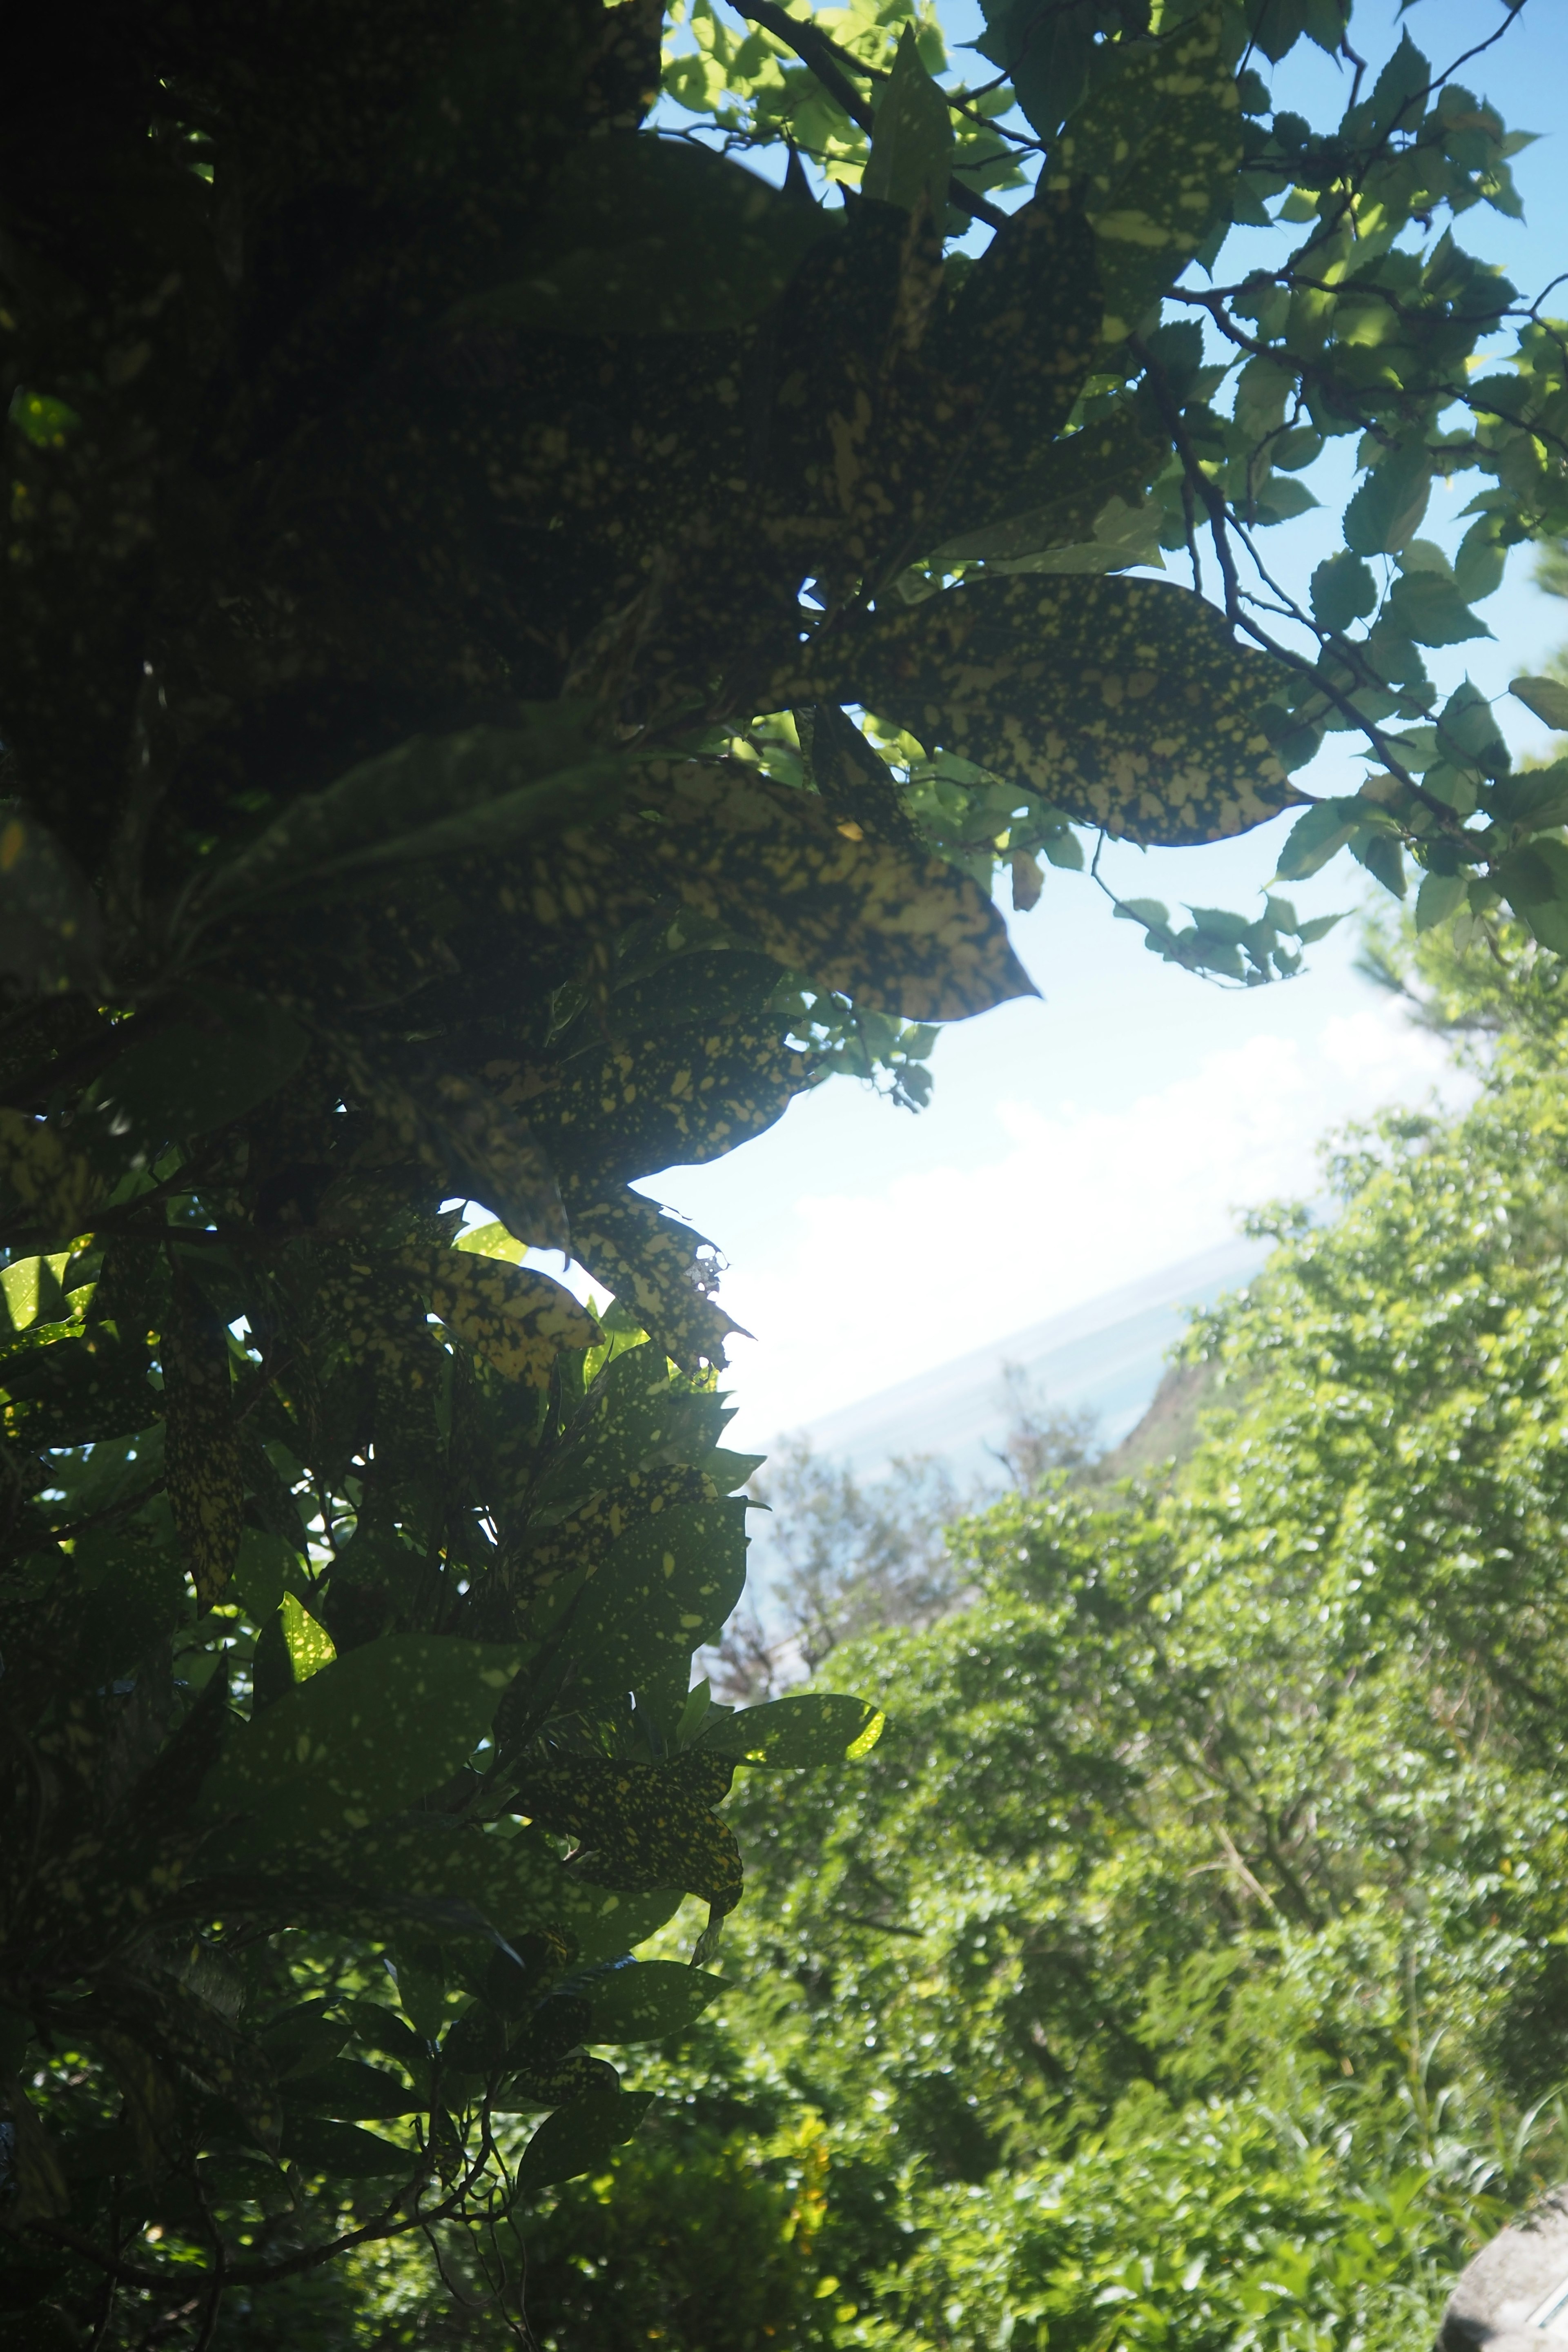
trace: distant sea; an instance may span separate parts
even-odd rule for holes
[[[1100,1444],[1114,1446],[1139,1421],[1155,1394],[1168,1352],[1185,1329],[1185,1309],[1209,1305],[1224,1292],[1243,1286],[1261,1269],[1271,1244],[1237,1239],[1124,1286],[814,1422],[803,1430],[817,1456],[847,1465],[866,1480],[881,1476],[894,1456],[941,1456],[963,1487],[980,1478],[997,1486],[1005,1478],[994,1453],[1006,1434],[1010,1416],[1004,1383],[1005,1367],[1018,1366],[1037,1404],[1095,1413]]]

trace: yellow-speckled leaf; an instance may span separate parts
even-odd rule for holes
[[[290,1592],[285,1592],[281,1604],[281,1628],[296,1684],[302,1684],[332,1662],[338,1654],[327,1628]]]
[[[718,1277],[711,1244],[691,1228],[663,1213],[655,1202],[628,1189],[606,1194],[568,1187],[575,1255],[635,1316],[665,1354],[689,1373],[721,1361],[725,1338],[741,1328],[710,1299]]]
[[[719,1157],[775,1123],[793,1098],[819,1082],[826,1069],[784,1041],[774,1022],[718,1021],[710,1028],[680,1027],[668,1034],[595,1045],[574,1055],[531,1107],[531,1122],[558,1164],[615,1183],[679,1164],[698,1164]]]
[[[734,1836],[712,1811],[729,1791],[734,1767],[728,1759],[686,1752],[662,1764],[649,1765],[591,1757],[574,1757],[528,1771],[518,1800],[539,1825],[582,1841],[585,1862],[600,1883],[634,1891],[673,1885],[705,1898],[722,1916],[740,1900],[743,1873]]]
[[[891,841],[850,837],[819,802],[734,764],[652,764],[646,795],[664,821],[645,830],[643,856],[688,907],[733,927],[784,966],[807,973],[821,986],[848,994],[862,1007],[935,1022],[959,1018],[1035,991],[1008,946],[1004,924],[987,897],[943,859],[912,854]],[[812,677],[805,691],[769,691],[768,708],[805,701],[871,699],[818,686]]]
[[[1023,577],[974,583],[907,609],[879,612],[822,648],[821,667],[807,681],[811,694],[861,703],[934,749],[940,746],[1042,794],[1075,819],[1142,842],[1180,845],[1226,837],[1267,820],[1296,797],[1259,722],[1258,710],[1279,674],[1269,657],[1237,645],[1221,614],[1192,592],[1171,583],[1111,578],[1047,581]]]
[[[1241,152],[1239,98],[1226,54],[1222,9],[1211,6],[1159,44],[1127,46],[1093,96],[1070,117],[1053,151],[1046,184],[1052,189],[1077,191],[1094,230],[1105,303],[1105,340],[1121,341],[1197,251],[1214,222],[1224,216]]]
[[[539,1389],[548,1385],[552,1360],[563,1349],[586,1349],[603,1337],[598,1325],[563,1285],[544,1276],[470,1252],[436,1248],[405,1250],[399,1261],[420,1284],[435,1313],[500,1372]]]
[[[174,1277],[173,1310],[162,1343],[165,1415],[164,1459],[168,1496],[182,1549],[195,1586],[199,1610],[205,1611],[224,1596],[237,1558],[243,1523],[244,1475],[232,1409],[228,1349],[223,1326],[192,1279],[182,1269]]]

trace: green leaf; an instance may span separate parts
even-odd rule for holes
[[[141,1022],[127,1028],[127,1045],[89,1093],[89,1104],[149,1156],[170,1139],[183,1139],[232,1123],[277,1092],[298,1069],[310,1045],[307,1033],[277,1007],[246,992],[208,982],[175,1019],[143,1034]]]
[[[254,1622],[261,1624],[276,1612],[283,1600],[286,1576],[300,1557],[299,1549],[283,1538],[257,1528],[247,1527],[242,1529],[230,1589]]]
[[[778,1768],[795,1768],[840,1763],[868,1752],[879,1737],[886,1718],[868,1702],[840,1695],[811,1693],[790,1696],[716,1718],[693,1744],[700,1750],[731,1757],[738,1762]]]
[[[1321,869],[1348,843],[1363,820],[1363,804],[1349,798],[1322,801],[1308,810],[1294,826],[1279,856],[1278,877],[1286,880],[1304,879]]]
[[[100,982],[103,922],[93,892],[55,835],[17,800],[0,797],[0,978],[9,982],[19,993],[52,993],[73,988],[92,989]]]
[[[684,1704],[692,1654],[701,1645],[717,1641],[745,1585],[745,1501],[717,1499],[663,1512],[623,1535],[610,1546],[577,1597],[566,1654],[574,1661],[577,1687],[586,1702],[612,1701],[631,1688],[652,1691],[657,1679],[661,1694],[673,1682],[679,1704]]]
[[[498,326],[585,336],[716,332],[742,328],[777,300],[812,245],[843,233],[840,218],[818,206],[798,205],[737,163],[689,142],[635,133],[610,137],[574,151],[553,168],[544,216],[521,270],[502,284],[464,299],[444,321],[448,331]]]
[[[1424,877],[1418,889],[1415,909],[1415,928],[1419,933],[1430,930],[1446,921],[1465,904],[1468,882],[1463,875],[1447,876],[1429,871]]]
[[[282,1633],[296,1684],[302,1684],[334,1661],[338,1653],[327,1630],[291,1592],[284,1594],[281,1604]]]
[[[1341,551],[1320,563],[1312,573],[1310,591],[1312,615],[1323,628],[1343,633],[1354,620],[1368,616],[1378,605],[1378,589],[1369,565],[1349,551]]]
[[[479,727],[448,736],[414,738],[395,751],[361,763],[324,791],[301,796],[247,847],[201,877],[189,900],[185,928],[194,932],[218,912],[231,913],[285,893],[382,866],[521,843],[605,805],[605,793],[619,765],[592,759],[591,705],[565,701],[531,707],[522,727]]]
[[[1400,551],[1416,532],[1429,500],[1433,463],[1421,439],[1413,436],[1383,456],[1348,503],[1342,522],[1346,545],[1352,554],[1364,557]]]
[[[306,2171],[333,2175],[345,2179],[377,2179],[396,2176],[414,2179],[424,2169],[424,2160],[417,2150],[385,2141],[346,2122],[327,2120],[314,2116],[290,2116],[282,2141],[285,2158]]]
[[[309,1833],[313,1827],[358,1829],[405,1807],[458,1770],[482,1738],[519,1661],[516,1649],[447,1637],[402,1633],[383,1638],[341,1655],[247,1725],[234,1727],[222,1759],[203,1790],[203,1812],[212,1821],[240,1813],[250,1817],[240,1835],[245,1851],[258,1851]],[[396,1725],[396,1740],[387,1740],[387,1726]]]
[[[1402,900],[1405,895],[1405,877],[1403,851],[1399,841],[1385,832],[1361,830],[1352,835],[1349,844],[1352,853],[1394,897]]]
[[[68,1311],[59,1280],[69,1262],[68,1253],[59,1253],[48,1257],[37,1256],[16,1259],[0,1269],[0,1305],[8,1318],[9,1329],[19,1334],[37,1324],[64,1318]]]
[[[961,532],[932,551],[931,562],[939,567],[973,560],[1007,561],[1084,543],[1092,538],[1097,520],[1116,499],[1125,508],[1136,508],[1165,454],[1129,407],[1119,414],[1055,442],[1041,453],[1022,477],[1008,478],[1006,501],[1001,518],[990,525]]]
[[[356,2122],[384,2120],[420,2111],[426,2103],[418,2089],[406,2087],[392,2074],[354,2060],[334,2057],[303,2074],[291,2074],[288,2087],[289,2105],[339,2119]]]
[[[1511,907],[1541,945],[1559,955],[1568,956],[1568,845],[1542,838],[1508,856],[1496,869],[1495,877]]]
[[[1105,303],[1104,340],[1120,342],[1197,252],[1214,224],[1226,217],[1230,189],[1242,151],[1239,99],[1228,59],[1223,11],[1211,5],[1158,42],[1123,45],[1109,54],[1099,86],[1068,121],[1047,166],[1048,187],[1078,190],[1096,236]]]
[[[38,1120],[15,1109],[0,1108],[0,1212],[16,1216],[66,1243],[81,1232],[112,1181],[91,1156],[68,1140],[58,1125]]]
[[[861,184],[864,195],[914,212],[924,201],[932,219],[940,223],[944,215],[955,139],[948,102],[921,63],[914,26],[903,26],[891,73],[880,89],[870,149]]]
[[[79,1333],[7,1361],[1,1371],[5,1433],[34,1450],[45,1446],[67,1446],[133,1436],[146,1427],[149,1408],[159,1402],[148,1381],[149,1351],[145,1346],[120,1340],[102,1327],[88,1327]]]
[[[518,2188],[524,2194],[600,2168],[615,2148],[631,2140],[652,2102],[653,2095],[596,2087],[545,2117],[529,2141],[518,2166]]]
[[[1525,675],[1510,679],[1509,690],[1547,726],[1557,731],[1568,731],[1568,685],[1558,679]]]
[[[585,1989],[592,2007],[591,2025],[583,2039],[594,2042],[635,2042],[658,2040],[686,2032],[719,1996],[731,1988],[721,1979],[675,1961],[634,1962],[592,1980]]]
[[[1384,611],[1390,625],[1417,644],[1436,646],[1490,636],[1493,632],[1468,609],[1451,577],[1426,570],[1407,572],[1394,583]]]
[[[1189,591],[1168,583],[1110,578],[1044,583],[1024,578],[964,585],[912,608],[850,619],[804,655],[809,667],[804,688],[778,698],[855,700],[914,734],[931,752],[941,747],[1043,795],[1069,817],[1139,841],[1174,845],[1226,837],[1268,819],[1294,795],[1257,716],[1279,675],[1270,658],[1237,646],[1219,613]]]

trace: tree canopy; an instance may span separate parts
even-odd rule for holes
[[[731,1715],[689,1677],[742,1586],[745,1460],[724,1448],[715,1250],[637,1182],[733,1149],[839,1068],[919,1101],[931,1029],[1027,991],[986,886],[1005,858],[1020,905],[1089,830],[1197,844],[1278,813],[1324,727],[1356,725],[1382,766],[1362,797],[1309,807],[1287,859],[1300,872],[1344,839],[1392,886],[1414,854],[1424,915],[1510,901],[1551,945],[1561,848],[1552,780],[1517,778],[1473,693],[1435,707],[1418,646],[1460,640],[1509,544],[1563,520],[1559,331],[1431,224],[1482,200],[1508,207],[1516,134],[1408,43],[1369,73],[1331,5],[1012,7],[986,33],[1003,78],[982,97],[945,84],[929,20],[768,16],[738,46],[710,14],[666,22],[645,0],[400,0],[375,9],[132,2],[8,26],[0,183],[9,508],[0,635],[0,2060],[6,2115],[0,2295],[35,2342],[210,2340],[222,2305],[391,2234],[471,2227],[487,2287],[525,2343],[514,2219],[628,2137],[647,2104],[595,2052],[679,2025],[701,2001],[743,1864],[721,1805],[739,1766],[787,1770],[865,1751],[875,1706],[830,1695]],[[1363,478],[1300,623],[1313,648],[1268,637],[1235,553],[1301,505],[1300,466],[1351,434]],[[1121,907],[1175,961],[1243,981],[1293,971],[1310,930],[1277,898],[1258,920]],[[1274,110],[1258,67],[1307,37],[1344,58],[1351,107],[1330,133]],[[1295,251],[1233,285],[1176,286],[1290,185]],[[1413,537],[1434,476],[1468,468],[1484,487],[1458,564]],[[717,150],[789,141],[858,191],[839,207]],[[708,1906],[693,1969],[626,1964],[689,1894]],[[561,1250],[614,1302],[595,1317],[530,1254]],[[1189,540],[1194,585],[1117,572]],[[1229,415],[1200,334],[1195,306],[1242,368]],[[1466,372],[1483,341],[1519,328],[1495,375]],[[1033,193],[1005,217],[984,194],[1034,171]],[[1215,549],[1224,606],[1199,593],[1201,530]]]
[[[1454,2272],[1519,2202],[1563,2177],[1568,2022],[1563,1936],[1565,1419],[1562,967],[1515,928],[1504,945],[1515,1004],[1476,1108],[1461,1118],[1392,1116],[1342,1141],[1329,1162],[1336,1213],[1316,1224],[1286,1203],[1268,1221],[1280,1244],[1248,1289],[1193,1321],[1185,1352],[1209,1379],[1205,1430],[1187,1459],[1140,1485],[1048,1476],[953,1531],[951,1584],[972,1596],[925,1629],[894,1625],[831,1661],[886,1695],[890,1727],[862,1771],[805,1781],[782,1803],[738,1802],[754,1885],[727,1962],[737,1990],[660,2062],[681,2093],[610,2179],[572,2189],[535,2247],[559,2346],[582,2334],[619,2352],[652,2324],[681,2352],[723,2341],[760,2352],[779,2313],[785,2341],[842,2352],[1254,2346],[1284,2352],[1353,2340],[1408,2352],[1428,2343]],[[1497,1021],[1501,974],[1483,950],[1429,960],[1415,989],[1434,1018]],[[734,2294],[702,2271],[697,2216],[713,2210],[721,2236],[751,2217],[757,2289]]]

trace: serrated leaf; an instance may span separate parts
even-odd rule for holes
[[[1558,679],[1524,675],[1511,679],[1508,689],[1547,726],[1557,731],[1568,731],[1568,685]]]
[[[1430,872],[1423,877],[1417,894],[1415,917],[1416,932],[1426,932],[1444,923],[1466,903],[1467,877],[1462,875],[1447,876]]]
[[[793,1695],[715,1719],[693,1744],[698,1750],[731,1757],[738,1762],[777,1768],[799,1768],[839,1763],[868,1752],[879,1737],[886,1718],[868,1702],[840,1695],[810,1693]]]
[[[1163,583],[1112,579],[1040,583],[1023,579],[963,585],[910,610],[884,610],[845,625],[805,656],[814,666],[802,690],[779,698],[855,700],[914,734],[931,751],[940,747],[1041,793],[1069,816],[1135,840],[1173,845],[1226,837],[1265,821],[1295,797],[1257,716],[1279,675],[1268,657],[1237,646],[1220,614],[1189,591]]]
[[[1453,644],[1493,635],[1489,628],[1468,609],[1451,578],[1428,571],[1407,572],[1394,583],[1385,607],[1385,624],[1417,644],[1434,646]]]
[[[1384,455],[1353,494],[1344,511],[1343,529],[1346,545],[1352,554],[1363,557],[1400,551],[1416,532],[1429,501],[1433,463],[1421,439],[1414,436]]]
[[[1540,839],[1511,854],[1496,868],[1494,877],[1510,906],[1542,946],[1561,956],[1568,956],[1568,845],[1550,839]]]
[[[1377,584],[1368,565],[1355,555],[1344,550],[1318,564],[1311,577],[1310,594],[1313,615],[1322,628],[1342,633],[1358,618],[1364,618],[1375,610],[1378,601]]]
[[[591,2021],[584,2039],[595,2042],[634,2042],[658,2040],[687,2031],[714,2000],[731,1988],[721,1978],[674,1961],[636,1962],[592,1980],[585,1989],[591,2004]]]
[[[1348,843],[1362,821],[1361,804],[1352,800],[1336,799],[1321,802],[1308,810],[1292,829],[1280,854],[1278,868],[1279,878],[1289,880],[1306,878],[1318,871]]]

